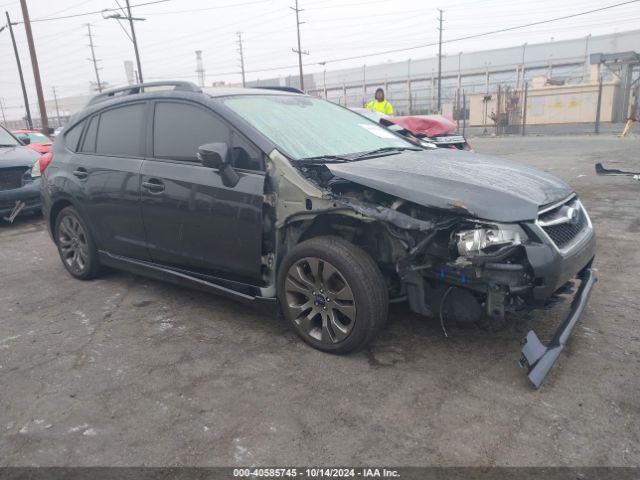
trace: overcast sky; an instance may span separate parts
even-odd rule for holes
[[[444,9],[444,40],[557,17],[619,3],[625,0],[462,0],[300,0],[302,48],[310,53],[304,57],[305,72],[322,71],[318,62],[327,61],[327,70],[413,58],[433,57],[437,52],[436,46],[354,60],[330,62],[335,59],[437,42],[437,8]],[[297,73],[297,67],[268,71],[255,71],[285,66],[296,66],[297,58],[292,49],[296,44],[295,13],[289,8],[295,0],[168,0],[160,3],[132,8],[134,16],[147,19],[136,23],[144,80],[172,79],[190,79],[196,82],[194,50],[202,50],[207,83],[215,81],[240,82],[236,32],[241,31],[244,40],[245,64],[248,79],[266,78]],[[103,18],[98,14],[56,20],[34,21],[33,30],[45,95],[51,99],[53,86],[61,96],[89,93],[89,82],[95,80],[88,44],[86,23],[91,22],[101,78],[113,86],[127,82],[123,62],[134,59],[133,46],[116,20]],[[640,27],[640,1],[580,17],[445,45],[442,53],[449,54],[531,43],[631,30]],[[7,29],[0,33],[0,95],[5,105],[8,119],[19,118],[23,115],[23,103],[9,33]],[[116,0],[27,0],[32,21],[117,7]],[[32,105],[36,102],[35,91],[24,28],[21,24],[14,27]],[[19,0],[0,0],[0,25],[4,24],[4,11],[8,10],[13,22],[23,20]],[[132,6],[153,0],[131,0]]]

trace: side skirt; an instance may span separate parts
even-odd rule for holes
[[[271,314],[277,315],[279,311],[277,298],[270,298],[259,296],[259,288],[251,285],[242,284],[235,282],[220,280],[224,285],[201,279],[194,276],[152,263],[112,254],[99,250],[100,262],[107,266],[163,281],[167,281],[178,285],[228,297],[246,304],[255,305]],[[249,293],[255,290],[255,294]]]

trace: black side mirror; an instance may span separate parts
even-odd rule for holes
[[[199,147],[197,157],[204,167],[210,168],[218,170],[224,185],[228,187],[234,187],[239,182],[240,178],[238,174],[231,165],[228,145],[225,143],[212,143],[203,145]]]
[[[24,145],[28,145],[31,143],[30,138],[28,135],[24,134],[18,134],[17,137],[20,142]]]
[[[208,168],[221,169],[224,165],[229,163],[229,151],[227,143],[209,143],[211,144],[206,144],[199,147],[197,156],[202,165]]]

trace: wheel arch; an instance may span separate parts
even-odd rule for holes
[[[285,243],[284,247],[285,253],[296,245],[310,239],[322,236],[336,236],[357,244],[357,242],[353,242],[355,234],[366,229],[369,222],[351,215],[345,214],[341,212],[324,212],[314,216],[303,215],[298,219],[294,219],[288,222],[282,229],[282,237]]]
[[[55,226],[57,218],[60,212],[65,208],[72,205],[75,209],[75,205],[66,197],[62,197],[53,202],[49,210],[48,220],[50,231],[55,235]]]
[[[65,208],[71,206],[79,213],[90,233],[92,235],[97,246],[99,245],[98,239],[95,234],[93,226],[84,213],[81,207],[75,202],[73,198],[67,195],[64,195],[57,198],[53,201],[49,210],[49,214],[47,219],[51,234],[55,237],[55,227],[57,218],[60,212]]]
[[[388,266],[394,263],[394,259],[397,253],[397,240],[393,238],[383,224],[378,221],[373,221],[350,214],[335,211],[323,213],[313,216],[307,216],[291,221],[282,228],[281,235],[280,250],[278,254],[278,264],[293,247],[307,240],[323,236],[337,236],[361,248],[370,255],[383,271],[389,271],[384,265]]]

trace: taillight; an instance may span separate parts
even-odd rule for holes
[[[51,162],[53,158],[53,156],[51,152],[49,152],[45,154],[39,159],[40,172],[44,174],[44,172]]]
[[[38,161],[35,162],[32,168],[31,173],[32,178],[36,178],[41,176],[43,172],[44,172],[51,162],[53,157],[51,152],[44,154],[40,157]]]

